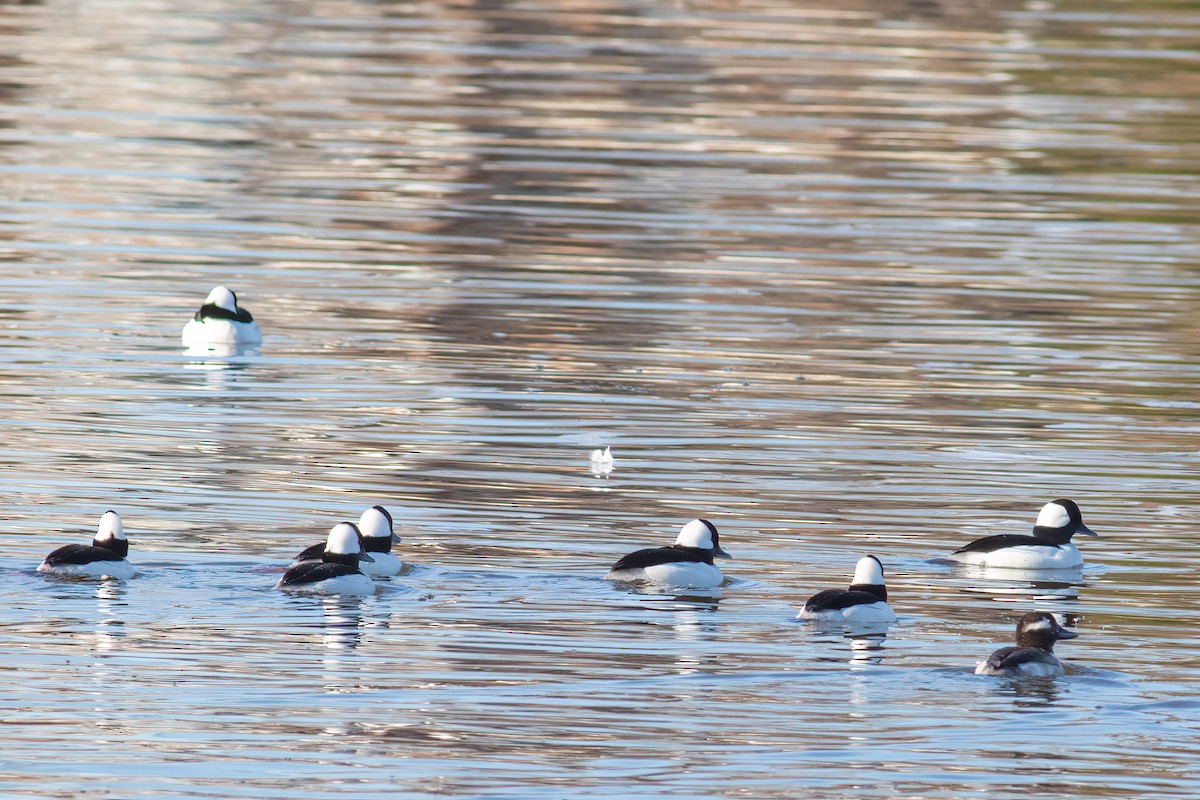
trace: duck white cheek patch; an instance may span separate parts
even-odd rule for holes
[[[1070,524],[1070,517],[1066,509],[1056,503],[1048,503],[1040,512],[1036,522],[1036,526],[1051,528],[1063,528]]]

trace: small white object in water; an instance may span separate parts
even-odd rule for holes
[[[615,461],[611,453],[610,447],[605,447],[603,450],[599,449],[592,450],[590,454],[591,470],[594,475],[601,476],[606,476],[613,472]]]

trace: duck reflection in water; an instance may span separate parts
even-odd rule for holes
[[[364,624],[363,605],[366,598],[355,596],[329,595],[322,596],[323,628],[322,645],[329,651],[334,653],[355,651],[361,643]]]
[[[1014,700],[1014,706],[1019,709],[1038,710],[1054,704],[1062,697],[1063,693],[1058,681],[1048,677],[1036,677],[1011,681],[1002,689],[1002,693],[1011,695]]]
[[[326,693],[343,693],[363,690],[364,665],[354,654],[362,642],[365,625],[364,616],[365,598],[356,596],[321,596],[323,630],[321,642],[325,652],[321,659],[323,688]]]
[[[260,350],[254,346],[236,345],[207,345],[188,348],[183,353],[189,360],[183,364],[183,369],[201,372],[204,376],[203,383],[195,388],[211,392],[226,392],[238,389],[237,376],[255,365],[251,357],[260,355]]]
[[[714,601],[708,604],[691,602],[674,608],[672,630],[676,643],[685,647],[676,655],[675,666],[677,673],[683,675],[711,672],[714,666],[709,645],[717,640],[718,618],[714,613],[718,604]],[[687,602],[687,598],[677,597],[676,601]]]
[[[847,638],[851,639],[851,647],[853,654],[848,663],[854,665],[876,665],[882,663],[886,655],[886,648],[884,644],[886,637],[886,632],[865,634],[848,634]]]
[[[1065,600],[1079,598],[1079,588],[1085,586],[1082,568],[1066,570],[1027,570],[985,567],[965,567],[961,569],[965,576],[981,582],[977,585],[963,586],[964,590],[973,593],[988,595],[999,601],[1010,601],[1016,596],[1036,600]]]
[[[127,636],[124,621],[118,617],[118,610],[128,605],[125,601],[127,589],[125,584],[118,582],[104,582],[97,585],[95,593],[96,606],[94,639],[97,653],[113,649],[117,644]]]

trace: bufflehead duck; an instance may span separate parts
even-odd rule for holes
[[[365,574],[373,576],[393,576],[398,574],[403,566],[402,560],[391,552],[392,543],[399,543],[402,539],[393,531],[393,521],[389,512],[381,506],[376,505],[361,514],[358,525],[361,535],[361,544],[363,555],[359,565],[361,571]],[[322,556],[325,546],[324,542],[311,545],[295,557],[294,563],[310,560],[319,560]]]
[[[1070,539],[1077,533],[1094,537],[1099,536],[1084,524],[1077,504],[1070,499],[1059,499],[1046,504],[1038,515],[1032,535],[1005,534],[991,536],[976,540],[949,555],[950,560],[973,565],[1019,569],[1071,569],[1083,566],[1082,555]]]
[[[109,510],[102,515],[96,535],[91,545],[70,544],[51,551],[37,568],[38,572],[66,576],[126,580],[133,577],[135,569],[127,560],[129,544],[125,536],[121,519],[115,511]]]
[[[884,583],[883,570],[880,560],[871,554],[858,560],[852,581],[848,589],[831,589],[822,591],[807,600],[797,618],[827,623],[856,625],[893,623],[896,619],[896,615],[887,602],[887,591]]]
[[[1056,640],[1077,638],[1078,634],[1061,627],[1052,613],[1046,612],[1030,612],[1021,617],[1016,626],[1016,646],[1004,647],[994,652],[988,659],[977,666],[974,674],[1014,677],[1020,676],[1041,677],[1051,677],[1065,675],[1065,668],[1052,651]]]
[[[369,595],[374,593],[375,586],[371,578],[361,572],[359,567],[361,552],[361,533],[353,523],[342,522],[331,529],[320,560],[306,560],[294,565],[285,572],[275,588],[286,591],[354,595]]]
[[[719,535],[715,526],[706,519],[695,519],[684,525],[673,545],[664,547],[643,549],[626,555],[617,561],[606,576],[605,580],[646,582],[676,588],[715,588],[723,582],[722,572],[713,562],[714,556],[727,558],[731,557],[719,546]]]
[[[246,309],[238,307],[235,293],[224,286],[218,286],[211,291],[194,317],[185,324],[182,334],[182,343],[186,348],[209,344],[228,345],[257,345],[262,343],[262,336],[258,325]]]

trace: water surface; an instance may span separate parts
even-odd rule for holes
[[[0,5],[0,259],[0,461],[5,478],[1,664],[7,671],[0,777],[6,797],[47,798],[89,790],[113,797],[822,797],[1193,797],[1199,792],[1194,588],[1200,313],[1196,276],[1200,16],[1186,4],[1144,1],[1106,13],[1072,2],[644,2],[101,2]],[[286,597],[270,589],[292,554],[375,502],[393,509],[411,570],[362,600]],[[1072,496],[1102,538],[1081,543],[1089,566],[1076,582],[973,573],[929,562],[977,535],[1026,531],[1043,502]],[[621,553],[669,540],[695,515],[720,526],[730,582],[712,599],[635,593],[600,580]],[[883,559],[900,621],[882,643],[809,629],[792,619],[807,595],[842,583],[865,552]],[[1074,670],[1064,679],[1011,683],[972,676],[973,664],[1009,639],[1014,618],[1035,607],[1070,615],[1082,635],[1059,649]],[[108,507],[122,512],[142,575],[125,585],[52,581],[32,571],[52,546],[85,539]],[[177,343],[182,324],[216,283],[229,283],[266,331],[262,352],[224,361],[186,356]],[[611,445],[616,470],[594,476],[587,453]]]

